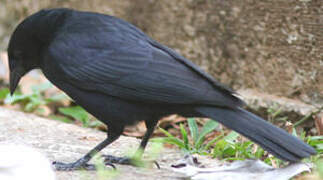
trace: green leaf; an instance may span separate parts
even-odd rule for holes
[[[282,111],[281,108],[277,109],[272,115],[273,118],[275,118],[280,114],[281,114]]]
[[[310,144],[312,146],[318,145],[319,144],[323,144],[323,140],[312,140],[307,143]]]
[[[199,136],[198,127],[195,119],[193,118],[188,118],[188,124],[190,131],[191,136],[193,139],[194,144],[198,143],[197,142],[198,136]]]
[[[183,124],[180,124],[180,129],[184,143],[184,148],[188,150],[190,150],[189,142],[187,132],[184,127]]]
[[[61,121],[67,123],[71,123],[74,121],[68,118],[69,117],[66,117],[62,116],[64,117],[53,115],[49,116],[49,118],[52,118],[50,119]]]
[[[181,148],[185,149],[185,146],[183,141],[175,137],[165,130],[161,128],[159,128],[160,131],[168,137],[162,139],[165,141],[162,141],[167,143],[176,145]]]
[[[87,127],[89,123],[90,119],[88,114],[84,109],[79,106],[75,106],[71,107],[62,107],[58,109],[60,113],[64,114],[64,115],[72,117],[77,120],[81,121],[85,127]]]
[[[1,100],[5,99],[10,92],[8,88],[4,88],[0,90],[0,100]]]
[[[258,158],[258,159],[262,157],[264,154],[264,150],[261,148],[259,146],[255,154],[256,158]]]
[[[232,131],[222,139],[226,140],[225,141],[231,144],[234,144],[239,135],[237,132],[233,131]]]
[[[321,144],[316,144],[316,145],[315,149],[319,151],[323,150],[323,142],[319,143]]]
[[[309,136],[308,139],[309,137],[310,141],[317,140],[323,140],[323,136]]]
[[[199,138],[202,137],[204,137],[209,133],[215,130],[219,125],[219,123],[213,120],[208,120],[210,121],[206,122],[202,129],[202,130],[200,134]]]
[[[220,140],[216,143],[216,145],[213,150],[213,157],[219,157],[223,155],[224,151],[228,146],[228,142],[226,142],[226,141],[222,139]]]
[[[172,144],[177,146],[182,149],[185,149],[185,146],[183,141],[177,138],[173,137],[162,137],[160,138],[154,138],[153,137],[152,142],[165,143]]]
[[[237,152],[236,149],[232,148],[234,147],[228,146],[224,148],[222,156],[225,157],[230,157],[235,156],[236,152]]]
[[[217,128],[219,124],[215,121],[213,120],[209,120],[203,127],[197,140],[197,144],[196,142],[195,147],[197,149],[201,148],[200,147],[203,143],[205,136],[216,129]]]
[[[31,112],[37,108],[38,104],[30,102],[29,103],[28,102],[24,108],[24,111],[29,112]]]
[[[176,138],[174,136],[164,129],[163,128],[159,128],[160,131],[164,134],[169,137]]]

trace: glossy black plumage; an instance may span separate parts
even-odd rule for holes
[[[282,130],[277,128],[258,117],[242,109],[244,102],[235,96],[233,91],[218,82],[191,62],[169,48],[154,41],[134,26],[116,17],[96,13],[84,12],[66,9],[54,9],[41,11],[29,17],[18,26],[10,41],[8,50],[12,75],[11,86],[13,91],[21,76],[33,68],[40,68],[50,81],[69,95],[80,105],[108,126],[110,142],[104,144],[95,150],[99,150],[120,136],[125,126],[143,120],[148,124],[149,129],[140,147],[145,148],[148,139],[157,121],[164,116],[176,113],[188,117],[193,116],[210,117],[239,132],[257,143],[270,152],[282,159],[290,161],[296,161],[315,153],[314,149]],[[296,149],[291,148],[292,143]]]

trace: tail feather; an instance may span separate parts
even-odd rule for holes
[[[263,148],[280,159],[292,162],[296,162],[302,159],[311,155],[316,154],[315,149],[305,143],[296,137],[277,127],[269,123],[263,119],[241,108],[234,109],[214,107],[197,107],[196,111],[203,115],[211,118],[234,130],[248,138],[258,144]]]

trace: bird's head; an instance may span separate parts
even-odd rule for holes
[[[45,21],[46,16],[47,12],[43,10],[28,17],[18,25],[11,36],[8,47],[9,66],[10,72],[10,90],[11,94],[13,94],[21,78],[32,69],[39,68],[41,63],[43,51],[48,44],[49,38],[47,37],[51,35],[50,27],[51,29],[51,21]]]
[[[31,42],[33,43],[27,42],[32,39],[32,37],[28,37],[29,35],[18,31],[16,31],[20,29],[16,29],[16,30],[11,37],[11,38],[8,49],[9,66],[10,74],[10,90],[11,94],[13,94],[21,78],[32,69],[37,68],[38,57],[37,52],[37,47],[35,47],[35,43]]]

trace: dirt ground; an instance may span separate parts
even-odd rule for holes
[[[175,49],[188,58],[201,66],[221,81],[236,89],[255,89],[262,92],[298,99],[310,104],[323,104],[323,1],[319,0],[265,0],[261,1],[253,0],[238,1],[230,0],[225,1],[219,0],[184,0],[180,1],[166,0],[161,1],[155,0],[132,0],[114,1],[94,0],[90,1],[70,0],[23,0],[0,0],[0,48],[5,50],[11,32],[18,22],[26,16],[43,8],[60,7],[69,7],[77,9],[101,12],[118,16],[135,24],[155,39]]]

